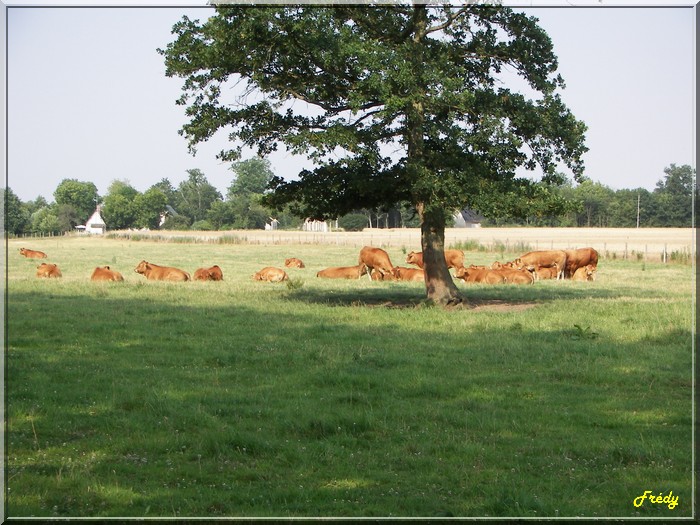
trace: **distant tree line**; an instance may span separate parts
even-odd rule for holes
[[[695,170],[688,165],[678,166],[672,164],[664,170],[665,176],[658,181],[654,190],[650,191],[643,188],[614,190],[603,184],[586,180],[575,186],[570,183],[552,189],[569,203],[568,210],[557,216],[533,215],[523,220],[517,220],[507,217],[489,217],[483,221],[482,225],[519,225],[573,227],[659,227],[693,227],[693,194],[698,195],[695,180]]]
[[[125,180],[114,180],[104,196],[99,196],[95,184],[74,179],[64,179],[53,192],[54,202],[50,203],[42,196],[32,201],[22,202],[9,187],[4,192],[5,230],[11,234],[58,234],[74,230],[77,225],[84,224],[99,203],[108,229],[222,230],[235,229],[263,229],[273,216],[281,229],[298,229],[304,219],[294,216],[289,210],[275,211],[260,203],[273,174],[268,159],[254,158],[232,164],[234,176],[225,196],[221,195],[199,169],[187,170],[187,178],[176,187],[166,177],[142,193]],[[568,203],[558,216],[536,214],[537,206],[527,203],[533,213],[525,219],[515,219],[506,215],[486,217],[482,223],[486,226],[526,225],[534,226],[615,227],[694,227],[692,211],[693,194],[697,192],[694,169],[687,165],[679,166],[671,164],[652,192],[642,188],[614,190],[600,183],[586,180],[576,185],[572,183],[547,188]],[[360,209],[338,218],[338,227],[351,231],[373,228],[419,227],[419,218],[406,202],[388,210]]]

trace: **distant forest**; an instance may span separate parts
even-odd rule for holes
[[[105,196],[100,196],[94,183],[65,178],[54,190],[52,203],[42,197],[23,203],[8,186],[4,191],[5,231],[11,235],[48,235],[74,231],[76,226],[84,224],[99,205],[108,229],[218,230],[241,229],[262,229],[275,218],[279,229],[299,229],[304,218],[296,217],[288,210],[275,211],[265,207],[259,202],[274,174],[267,159],[254,158],[232,164],[232,181],[225,196],[209,183],[204,173],[197,169],[187,170],[187,178],[176,187],[166,178],[141,193],[125,180],[113,180]],[[525,218],[503,217],[483,217],[482,226],[511,226],[515,225],[577,227],[693,227],[693,195],[697,193],[694,170],[691,166],[670,164],[652,192],[642,188],[614,190],[603,184],[586,180],[578,184],[568,183],[563,186],[548,188],[566,201],[565,211],[556,216],[523,213]],[[367,227],[390,228],[419,227],[419,219],[408,205],[399,203],[395,208],[388,210],[359,209],[337,219],[337,226],[348,231],[362,230]]]

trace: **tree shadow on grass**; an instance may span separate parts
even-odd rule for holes
[[[512,310],[522,310],[557,300],[612,299],[622,295],[621,291],[596,288],[588,288],[584,285],[577,287],[569,286],[557,288],[551,286],[542,287],[535,285],[524,286],[506,285],[486,286],[457,285],[465,301],[461,304],[448,309],[451,310],[477,310],[481,309]],[[338,289],[321,288],[312,286],[299,288],[284,294],[285,300],[342,307],[363,307],[401,309],[425,308],[431,306],[426,300],[424,286],[417,284],[409,287],[403,284],[383,283],[372,288]]]

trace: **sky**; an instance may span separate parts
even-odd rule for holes
[[[229,165],[216,160],[215,155],[227,146],[225,133],[216,135],[209,143],[199,145],[193,158],[178,131],[186,121],[184,107],[174,104],[181,92],[182,78],[166,78],[163,57],[155,51],[172,41],[171,27],[184,15],[205,20],[213,11],[202,3],[153,0],[152,7],[101,7],[93,1],[90,7],[53,7],[26,0],[7,0],[7,64],[7,184],[23,202],[42,196],[51,202],[55,188],[66,177],[94,183],[103,197],[113,180],[126,180],[140,192],[167,177],[175,187],[187,177],[187,169],[200,169],[224,196],[234,176]],[[564,2],[565,7],[539,7],[535,1],[504,2],[536,17],[551,37],[566,87],[560,95],[576,117],[587,124],[586,143],[590,151],[584,157],[587,177],[612,188],[654,188],[670,164],[695,166],[695,7],[641,7],[643,3],[618,3],[637,7],[609,7],[609,1]],[[290,155],[282,149],[268,158],[275,174],[288,179],[312,165],[307,159]],[[689,0],[675,3],[682,6],[693,5]]]

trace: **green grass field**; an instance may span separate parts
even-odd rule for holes
[[[601,260],[596,283],[544,281],[527,287],[458,284],[469,304],[450,310],[425,306],[422,283],[317,280],[315,273],[326,266],[356,265],[357,249],[339,246],[181,244],[84,238],[9,241],[6,318],[6,515],[10,517],[421,517],[688,517],[692,515],[692,407],[693,269],[688,265]],[[217,263],[224,272],[224,282],[150,283],[132,270],[141,259],[188,270]],[[292,285],[252,282],[251,275],[264,266],[282,266],[285,257],[304,259],[306,269],[289,269]],[[62,280],[35,279],[36,262],[19,256],[19,246],[42,250],[63,270]],[[125,275],[125,283],[93,283],[88,280],[94,266],[108,264]],[[646,491],[679,498],[675,507],[646,500],[637,508],[632,502]],[[491,263],[497,255],[468,251],[466,264]],[[403,265],[404,249],[390,248],[392,262]]]

